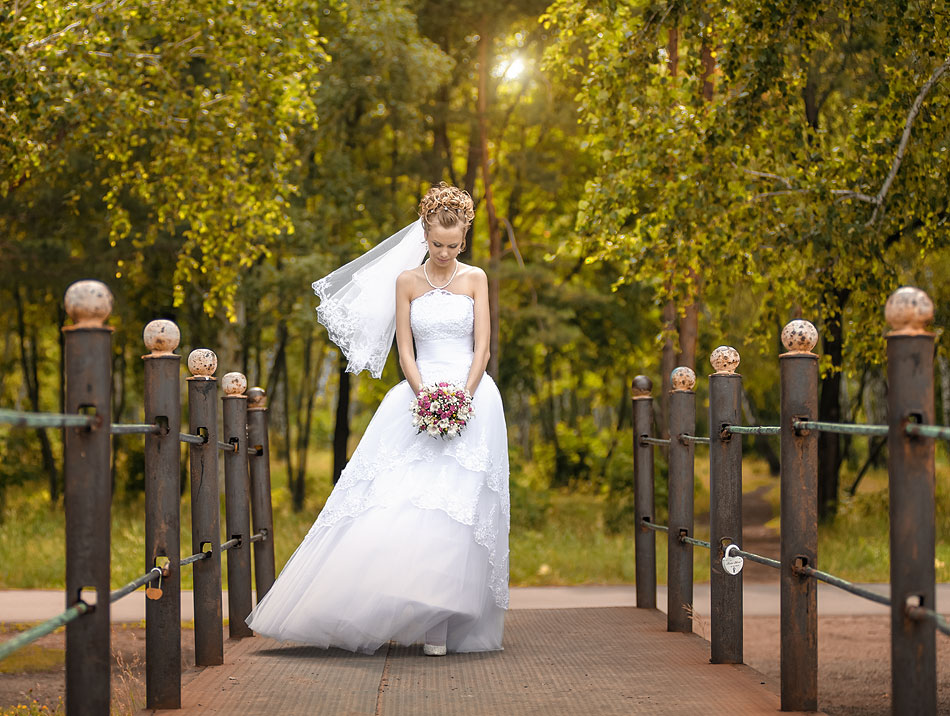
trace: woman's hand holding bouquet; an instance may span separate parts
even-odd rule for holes
[[[430,437],[452,438],[457,437],[474,414],[472,407],[472,397],[466,388],[443,381],[431,386],[424,386],[410,403],[410,408],[413,418],[413,427],[417,428],[418,433],[427,433]]]

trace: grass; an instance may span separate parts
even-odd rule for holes
[[[46,705],[41,705],[35,699],[29,704],[22,704],[10,707],[0,707],[0,716],[58,716],[66,712],[61,699],[58,706],[51,708]]]
[[[53,669],[65,663],[65,649],[41,646],[35,643],[24,646],[0,662],[0,674],[26,673],[48,671]]]
[[[611,535],[604,527],[606,496],[582,491],[542,491],[512,484],[511,585],[630,584],[634,578],[633,530]],[[61,508],[49,508],[47,493],[28,485],[7,488],[6,508],[0,528],[0,588],[64,588],[64,516]],[[888,552],[886,472],[872,470],[865,478],[855,499],[843,501],[837,522],[821,527],[819,535],[819,567],[855,581],[888,581]],[[283,565],[307,532],[330,492],[330,454],[312,453],[304,509],[294,512],[284,472],[276,464],[272,479],[277,566]],[[143,496],[115,503],[112,512],[112,588],[116,588],[145,572]],[[938,511],[937,580],[950,582],[950,489],[947,485],[947,464],[938,462]],[[779,481],[769,475],[764,461],[748,458],[743,465],[743,482],[746,493],[767,485],[765,496],[777,514]],[[696,514],[708,509],[708,463],[701,454],[696,461]],[[190,553],[190,502],[187,490],[182,502],[181,542],[183,555]],[[656,538],[658,583],[666,582],[666,536],[660,532]],[[706,550],[695,549],[695,581],[706,581],[710,572]],[[182,588],[192,588],[192,572],[182,569]],[[696,537],[709,538],[699,526]],[[849,475],[844,474],[842,484],[849,484]],[[777,529],[777,517],[771,523]]]

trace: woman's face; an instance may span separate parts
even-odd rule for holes
[[[462,248],[465,230],[460,224],[450,228],[446,228],[439,225],[429,227],[426,237],[430,259],[439,266],[446,267],[450,266],[457,257]]]

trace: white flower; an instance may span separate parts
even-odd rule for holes
[[[439,435],[439,430],[434,426],[429,426],[427,430],[427,434],[433,437],[438,437]]]

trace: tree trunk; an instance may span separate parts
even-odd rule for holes
[[[663,308],[662,315],[663,326],[666,336],[662,349],[660,370],[661,374],[660,398],[657,404],[659,408],[658,415],[656,415],[657,431],[661,438],[668,438],[669,395],[672,388],[671,379],[671,372],[675,368],[676,354],[673,333],[675,327],[676,315],[675,303],[668,301]]]
[[[17,319],[17,325],[20,349],[21,368],[32,411],[41,412],[39,395],[37,331],[35,325],[30,327],[30,337],[27,336],[23,299],[18,288],[14,290]],[[58,473],[48,434],[44,428],[39,428],[36,433],[40,442],[43,465],[48,477],[51,504],[55,506],[59,496]]]
[[[303,372],[301,379],[301,389],[299,393],[297,415],[297,464],[293,495],[293,507],[296,512],[302,510],[304,505],[307,458],[311,435],[312,420],[316,393],[314,384],[316,377],[321,373],[326,354],[325,350],[321,351],[316,370],[313,369],[313,356],[314,332],[312,324],[307,334],[304,351]]]
[[[823,345],[825,354],[831,359],[831,370],[822,378],[819,402],[819,421],[841,422],[841,408],[840,399],[843,355],[842,350],[843,333],[842,316],[849,297],[848,290],[835,290],[836,307],[823,322]],[[833,520],[837,510],[841,451],[840,436],[833,433],[821,432],[818,438],[818,502],[819,518],[824,521]]]
[[[940,379],[941,412],[942,418],[942,425],[946,426],[950,425],[950,363],[944,354],[938,352],[937,357],[937,361],[939,369]]]
[[[489,283],[489,302],[491,327],[490,336],[488,373],[497,381],[499,361],[500,278],[501,232],[496,214],[492,190],[492,181],[489,167],[487,114],[488,98],[489,48],[492,38],[485,26],[479,40],[478,108],[481,169],[488,222],[490,244]]]
[[[115,354],[113,361],[113,388],[112,413],[114,422],[119,423],[124,422],[124,415],[127,399],[126,382],[127,364],[125,352],[121,351]],[[117,462],[120,455],[121,443],[121,436],[113,434],[112,439],[111,472],[112,495],[116,493],[117,483]]]
[[[350,431],[349,413],[350,395],[350,375],[346,370],[346,358],[341,354],[338,367],[339,384],[335,426],[333,442],[333,470],[332,481],[335,486],[347,462],[347,450]]]

